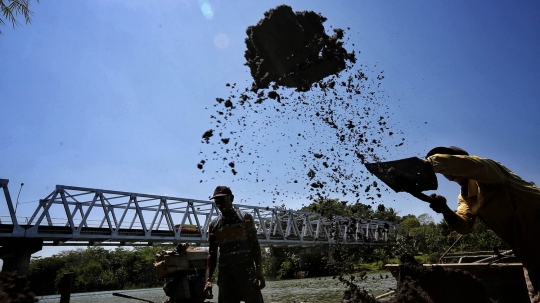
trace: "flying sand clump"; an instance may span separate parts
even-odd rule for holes
[[[334,36],[327,35],[323,24],[327,18],[313,12],[293,12],[292,8],[282,5],[265,13],[262,20],[247,29],[245,57],[254,82],[245,86],[226,84],[230,89],[230,95],[225,98],[216,98],[215,113],[211,115],[212,125],[202,136],[205,149],[199,153],[203,159],[196,165],[202,172],[216,164],[215,173],[231,172],[236,179],[252,182],[266,182],[268,189],[276,201],[305,194],[308,199],[336,194],[349,197],[356,202],[373,202],[381,197],[381,190],[365,171],[364,162],[382,160],[381,154],[402,146],[404,142],[401,131],[392,129],[389,120],[391,113],[387,95],[381,87],[385,71],[376,72],[368,65],[356,63],[357,51],[348,52],[345,48],[345,30],[333,29]],[[279,169],[286,173],[279,173],[274,182],[272,173]]]
[[[253,89],[255,90],[268,88],[271,83],[281,86],[295,88],[300,91],[308,91],[313,83],[320,81],[332,74],[336,74],[345,69],[348,61],[353,63],[356,61],[354,52],[349,53],[343,46],[344,31],[340,29],[334,29],[334,36],[327,36],[323,24],[327,20],[323,16],[310,11],[298,12],[294,13],[291,7],[285,5],[281,5],[264,13],[265,18],[261,19],[257,25],[248,27],[247,32],[245,57],[254,80]]]

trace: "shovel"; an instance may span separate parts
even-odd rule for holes
[[[427,163],[423,160],[417,157],[413,157],[404,159],[386,162],[365,163],[366,168],[374,175],[396,192],[406,192],[423,201],[430,203],[435,199],[421,192],[428,190],[436,190],[438,186],[437,178],[430,163]]]

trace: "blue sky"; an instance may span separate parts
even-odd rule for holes
[[[20,194],[18,216],[30,216],[37,206],[35,201],[48,195],[58,184],[200,199],[207,199],[217,184],[230,185],[238,198],[250,199],[246,204],[272,206],[270,194],[262,194],[263,188],[280,184],[281,170],[268,172],[269,185],[244,181],[232,181],[232,174],[203,173],[195,166],[200,160],[201,136],[210,127],[215,98],[228,96],[227,82],[245,86],[252,82],[244,58],[246,28],[257,23],[266,11],[284,2],[296,11],[312,10],[328,18],[324,25],[346,29],[351,44],[359,51],[358,62],[384,72],[383,88],[394,114],[390,121],[401,126],[407,140],[403,146],[386,154],[387,159],[422,156],[432,147],[440,145],[458,145],[472,154],[497,160],[525,179],[540,183],[540,164],[538,160],[540,96],[540,1],[286,1],[121,1],[66,1],[30,3],[34,14],[31,24],[17,27],[2,27],[0,46],[0,178],[9,179],[11,195],[15,199],[21,183],[25,184]],[[432,213],[427,204],[403,194],[389,195],[385,205],[397,209],[400,215],[430,213],[437,221],[442,218]],[[439,193],[447,197],[452,206],[455,202],[459,187],[440,178]],[[287,163],[289,156],[267,152],[262,158]],[[301,193],[287,204],[296,209],[308,202]],[[246,138],[246,142],[256,142],[257,138]],[[2,204],[2,216],[8,214]]]

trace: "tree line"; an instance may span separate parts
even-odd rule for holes
[[[386,263],[397,263],[397,259],[401,254],[406,253],[421,257],[425,262],[436,263],[442,254],[458,239],[459,235],[449,229],[444,221],[436,223],[429,214],[400,216],[393,208],[387,208],[381,204],[374,208],[369,205],[359,203],[349,204],[338,199],[320,198],[298,210],[319,213],[328,218],[338,215],[369,219],[385,220],[398,223],[399,227],[390,233],[391,243],[384,247],[378,247],[366,245],[361,247],[350,247],[346,245],[327,247],[318,254],[305,255],[302,248],[290,248],[270,247],[263,250],[263,274],[269,279],[285,279],[331,275],[335,273],[337,266],[342,273],[384,269]],[[75,250],[65,251],[47,258],[32,258],[28,276],[30,287],[37,295],[57,294],[62,276],[69,272],[75,273],[71,292],[85,292],[143,288],[163,286],[163,281],[157,281],[154,267],[155,255],[158,251],[173,247],[136,247],[132,249],[118,248],[111,250],[100,247],[90,247]],[[491,250],[495,247],[501,249],[509,249],[478,219],[472,233],[461,238],[452,248],[451,252]]]
[[[154,267],[155,255],[160,250],[173,248],[159,247],[135,247],[131,250],[119,247],[113,250],[109,250],[102,247],[90,247],[73,250],[63,251],[50,257],[42,258],[32,258],[29,269],[28,278],[31,290],[37,295],[49,295],[58,293],[61,280],[65,273],[73,273],[72,293],[113,290],[145,288],[163,286],[162,282],[157,281]]]

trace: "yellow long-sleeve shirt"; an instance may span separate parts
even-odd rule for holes
[[[511,246],[515,254],[529,271],[540,271],[540,188],[531,183],[524,180],[499,163],[492,160],[473,156],[457,156],[437,154],[427,159],[433,166],[435,172],[469,179],[468,192],[466,198],[463,193],[458,196],[457,222],[449,226],[459,233],[464,234],[468,233],[472,230],[476,217],[480,217],[500,238]]]

